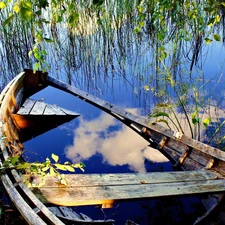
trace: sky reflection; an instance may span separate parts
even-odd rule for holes
[[[112,166],[116,166],[129,165],[130,169],[136,172],[145,172],[144,160],[146,159],[150,160],[154,162],[166,162],[169,160],[163,156],[159,151],[149,147],[148,142],[141,137],[128,127],[122,124],[114,118],[106,113],[102,112],[97,118],[90,120],[83,118],[79,118],[79,123],[78,127],[74,131],[73,144],[66,147],[65,152],[68,159],[75,163],[86,160],[98,153],[102,155],[103,159],[103,163],[107,163]],[[137,109],[133,110],[132,111],[137,113]]]

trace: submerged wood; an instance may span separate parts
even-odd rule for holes
[[[55,120],[61,117],[64,113],[74,117],[79,116],[67,111],[63,111],[57,107],[49,105],[41,101],[34,101],[27,99],[33,94],[49,85],[62,90],[82,99],[108,113],[116,118],[128,126],[149,142],[150,146],[156,148],[169,159],[174,164],[174,168],[183,172],[154,173],[142,175],[143,174],[99,175],[66,175],[72,186],[64,186],[60,184],[53,178],[48,178],[45,185],[32,191],[22,182],[20,174],[15,170],[1,177],[4,186],[10,197],[28,224],[64,224],[54,213],[47,208],[43,203],[49,202],[57,204],[71,205],[98,204],[110,205],[116,200],[121,200],[179,195],[195,194],[204,193],[201,197],[206,208],[206,214],[196,220],[196,224],[201,223],[205,218],[216,214],[216,221],[224,222],[225,205],[223,200],[225,185],[224,181],[225,175],[225,153],[217,149],[192,139],[178,132],[168,129],[157,124],[149,124],[145,118],[139,117],[132,114],[117,106],[89,94],[53,78],[42,72],[35,74],[30,70],[26,70],[9,83],[0,96],[0,100],[1,150],[3,154],[2,163],[10,156],[18,154],[22,154],[24,137],[26,130],[32,127],[37,130],[38,125],[33,122],[35,118],[42,121],[46,118]],[[51,197],[49,192],[58,193]],[[25,103],[26,99],[28,104]],[[38,196],[42,201],[37,198]],[[35,211],[36,208],[40,209]]]

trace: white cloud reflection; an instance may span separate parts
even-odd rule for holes
[[[67,146],[65,150],[66,156],[69,159],[74,163],[89,159],[91,157],[97,153],[101,153],[103,157],[103,161],[113,166],[118,165],[122,166],[128,164],[132,170],[139,172],[145,172],[145,168],[144,163],[145,158],[155,162],[164,162],[169,161],[161,153],[154,149],[148,147],[148,142],[141,137],[128,127],[124,125],[122,125],[115,119],[111,116],[103,112],[99,117],[92,120],[86,120],[79,117],[79,126],[74,131],[74,136],[73,145]]]

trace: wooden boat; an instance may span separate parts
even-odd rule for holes
[[[66,188],[59,184],[54,183],[54,178],[48,178],[49,185],[55,184],[51,188],[51,193],[55,190],[63,189],[62,193],[58,197],[51,198],[48,193],[49,189],[44,186],[39,189],[30,189],[21,181],[21,176],[16,170],[12,170],[1,176],[2,182],[11,199],[28,224],[64,224],[65,220],[80,223],[113,223],[113,220],[94,220],[71,211],[69,206],[76,205],[101,204],[105,206],[109,206],[115,201],[119,200],[151,198],[165,196],[199,194],[206,209],[205,214],[195,220],[194,224],[203,224],[207,220],[207,224],[212,224],[216,221],[220,224],[225,224],[225,217],[223,216],[225,212],[224,196],[225,186],[225,153],[217,149],[192,139],[176,131],[170,130],[157,124],[149,124],[147,119],[132,114],[117,106],[91,95],[76,88],[51,77],[46,73],[39,71],[34,74],[32,70],[26,70],[14,78],[5,88],[0,95],[0,120],[1,124],[0,134],[1,140],[0,140],[2,155],[1,161],[4,162],[9,156],[22,153],[23,149],[23,141],[36,136],[58,125],[55,121],[63,123],[72,119],[78,116],[77,114],[64,109],[49,105],[43,102],[32,101],[28,98],[33,94],[41,90],[49,85],[69,93],[97,107],[113,116],[132,129],[149,142],[150,146],[157,149],[169,159],[173,164],[176,171],[170,172],[161,172],[148,174],[92,175],[86,175],[83,187],[73,184]],[[46,121],[46,117],[53,119],[47,128],[39,125],[41,121]],[[71,183],[83,175],[68,175],[68,179]],[[55,204],[58,207],[50,208],[46,207],[45,203]],[[119,188],[117,192],[109,193],[112,189],[109,185]],[[92,188],[95,192],[95,196],[87,193]],[[128,196],[128,188],[131,192],[134,190],[135,195]],[[78,190],[82,193],[81,199],[79,201]],[[35,104],[39,105],[35,110]],[[33,135],[28,135],[33,131]],[[63,216],[62,211],[66,211]],[[82,182],[83,176],[79,182]],[[76,192],[73,191],[76,186]],[[64,198],[66,193],[67,199]],[[82,192],[82,188],[86,190]]]

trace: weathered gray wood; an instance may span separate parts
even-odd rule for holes
[[[44,114],[45,106],[46,108],[46,103],[45,103],[42,101],[36,101],[32,109],[29,114],[32,115],[42,115]]]
[[[36,101],[28,98],[27,100],[26,98],[26,100],[18,111],[17,114],[22,115],[28,115],[32,109]]]
[[[69,219],[70,220],[74,220],[74,221],[78,220],[82,220],[81,216],[78,215],[80,214],[75,213],[77,212],[72,211],[72,209],[68,207],[59,206],[59,210],[62,212],[63,216]]]
[[[86,215],[82,213],[80,213],[81,217],[86,221],[93,221],[91,218]]]
[[[201,170],[197,171],[181,171],[165,172],[143,173],[129,173],[107,174],[65,174],[65,177],[68,183],[71,188],[90,186],[116,185],[126,185],[145,184],[168,183],[182,182],[208,180],[215,180],[216,174],[207,170]],[[59,185],[57,178],[52,176],[48,176],[45,181],[45,187],[57,187],[62,186],[64,189],[64,185]],[[39,176],[33,176],[33,183],[38,184],[41,180]]]
[[[2,182],[13,203],[27,222],[28,224],[32,224],[36,225],[41,224],[46,224],[43,219],[36,214],[29,204],[37,206],[42,212],[42,218],[45,214],[45,221],[51,221],[51,224],[63,224],[58,218],[47,209],[25,185],[21,180],[19,176],[16,171],[12,171],[12,175],[9,176],[6,174],[1,177]],[[4,120],[9,116],[7,110],[12,108],[10,104],[12,96],[19,92],[19,89],[22,88],[22,82],[24,78],[24,73],[21,73],[12,81],[10,83],[3,91],[0,96],[1,101],[0,106],[0,116],[1,124],[6,121]],[[0,144],[2,154],[5,160],[9,157],[6,145],[7,143],[3,137],[7,134],[2,132],[2,127],[0,130],[0,135],[1,139]],[[16,145],[11,149],[10,145],[7,146],[12,151],[16,150],[13,148],[20,148],[15,140],[10,142]],[[3,127],[10,125],[6,122]],[[17,183],[13,183],[15,178]]]
[[[7,175],[3,175],[2,177],[1,175],[1,180],[10,198],[19,211],[23,217],[28,223],[28,224],[39,225],[45,225],[46,223],[34,212],[21,196],[17,191]]]
[[[173,184],[169,183],[147,184],[132,185],[104,186],[100,186],[78,187],[74,188],[68,187],[41,187],[39,192],[37,188],[33,190],[36,195],[42,201],[46,203],[51,203],[59,205],[71,206],[82,205],[109,204],[113,204],[114,201],[121,200],[132,200],[161,197],[168,196],[195,194],[215,192],[225,192],[225,184],[224,180],[208,180],[206,181],[175,182]]]
[[[64,217],[64,216],[61,211],[60,211],[58,207],[48,207],[48,208],[52,213],[58,217]]]
[[[32,189],[35,194],[43,201],[47,203],[51,203],[68,206],[100,204],[110,204],[117,200],[130,200],[142,198],[151,198],[167,196],[195,194],[204,193],[221,192],[225,191],[225,180],[219,178],[213,172],[202,170],[201,171],[161,172],[141,174],[84,174],[73,174],[65,175],[68,183],[67,186],[60,184],[56,178],[52,177],[48,177],[45,182],[45,185],[37,189]],[[34,181],[37,185],[39,177],[35,177]]]
[[[66,115],[62,109],[61,111],[61,108],[55,105],[48,105],[46,106],[45,115],[49,114],[47,115]]]

